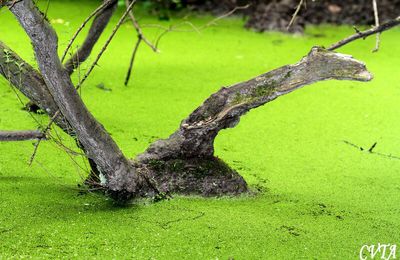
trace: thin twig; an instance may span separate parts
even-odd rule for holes
[[[130,63],[126,77],[124,85],[127,86],[129,82],[133,66],[133,65],[136,55],[137,52],[141,42],[142,42],[143,38],[139,35],[138,34],[138,39],[135,45],[130,61]]]
[[[113,0],[108,0],[101,5],[88,16],[77,30],[73,36],[70,40],[62,56],[61,61],[62,62],[63,62],[68,52],[68,51],[79,34],[90,20],[91,20],[91,18],[98,14],[98,13],[109,5],[112,1]]]
[[[147,45],[155,52],[159,52],[159,51],[156,46],[151,43],[144,35],[142,30],[137,21],[132,10],[133,9],[130,9],[128,14],[131,21],[137,33],[138,38],[133,50],[132,56],[131,57],[129,66],[124,85],[127,86],[129,82],[131,75],[134,61],[138,50],[141,43],[143,42]],[[129,6],[130,2],[129,0],[125,0],[125,3],[127,7]]]
[[[137,21],[132,10],[133,9],[130,9],[128,14],[131,21],[138,35],[144,43],[145,43],[155,52],[159,52],[159,51],[156,46],[151,43],[144,35],[142,30]],[[125,0],[125,3],[128,8],[129,4],[129,0]]]
[[[185,24],[187,24],[193,28],[193,30],[179,30],[181,31],[185,31],[189,32],[194,31],[200,33],[200,31],[212,25],[215,25],[217,21],[229,16],[236,12],[236,11],[241,9],[245,9],[249,7],[249,5],[245,5],[247,6],[242,6],[236,7],[230,11],[216,18],[204,25],[198,28],[191,23],[187,21],[174,25],[167,27],[162,26],[158,25],[153,26],[151,25],[146,27],[154,27],[159,28],[163,30],[157,37],[154,44],[153,44],[144,37],[142,30],[134,16],[132,11],[129,12],[130,18],[137,32],[138,36],[138,40],[135,45],[130,61],[130,63],[126,77],[125,82],[125,87],[129,83],[134,61],[139,47],[142,42],[145,42],[153,51],[158,52],[158,46],[160,41],[163,36],[172,31],[177,31],[176,28]],[[125,0],[127,6],[130,0]]]
[[[249,4],[248,4],[244,6],[238,6],[233,9],[230,11],[220,16],[219,16],[205,24],[199,27],[197,27],[193,24],[188,21],[185,21],[181,23],[167,27],[165,27],[158,25],[150,24],[152,25],[142,26],[143,27],[153,27],[158,28],[164,30],[164,31],[160,33],[155,41],[155,46],[158,48],[159,43],[162,37],[166,35],[167,33],[172,32],[192,32],[194,31],[198,33],[203,30],[211,26],[216,25],[216,22],[229,16],[236,12],[236,11],[246,9],[251,5]],[[193,28],[190,30],[177,30],[176,28],[186,24]]]
[[[236,12],[236,11],[246,9],[251,5],[249,4],[248,4],[244,6],[238,6],[233,9],[230,11],[217,17],[206,24],[198,28],[197,27],[197,31],[200,31],[210,26],[215,25],[216,25],[216,22],[229,16],[230,16]]]
[[[58,110],[53,116],[50,121],[46,127],[42,132],[44,137],[48,134],[47,133],[50,129],[52,125],[52,124],[60,113],[60,110]],[[37,153],[38,149],[40,144],[43,139],[44,138],[39,138],[37,142],[34,146],[34,150],[30,158],[29,162],[29,166],[31,166]]]
[[[379,20],[379,16],[377,4],[376,0],[372,0],[373,4],[374,15],[375,19],[375,25],[377,28],[380,24]],[[380,33],[377,33],[376,36],[376,40],[375,49],[374,47],[373,52],[377,52],[379,50],[380,42]]]
[[[292,17],[287,27],[287,29],[288,31],[294,22],[300,10],[302,5],[303,5],[304,0],[300,0],[300,1],[293,15],[292,16]]]
[[[358,32],[346,38],[341,40],[338,42],[331,45],[327,50],[331,50],[329,51],[335,50],[349,43],[361,38],[365,39],[366,38],[377,33],[380,33],[390,29],[396,26],[400,25],[400,16],[398,16],[398,17],[380,25],[376,27],[363,31]]]
[[[113,38],[120,27],[124,21],[129,12],[133,7],[136,2],[136,0],[135,0],[131,2],[131,3],[127,8],[126,10],[122,16],[113,30],[110,36],[102,48],[100,52],[97,56],[95,60],[89,69],[83,77],[76,87],[76,89],[79,89],[84,82],[88,77],[95,67],[103,54],[107,48]]]
[[[377,144],[377,142],[376,142],[367,150],[364,148],[348,141],[344,140],[343,139],[343,143],[347,144],[348,145],[358,149],[359,150],[363,152],[364,151],[369,152],[367,153],[372,154],[387,158],[392,159],[400,160],[400,157],[392,155],[393,154],[386,154],[378,152],[375,152],[373,151]]]

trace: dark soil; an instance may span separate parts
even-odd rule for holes
[[[214,0],[210,1],[188,0],[184,4],[192,9],[210,11],[216,13],[222,13],[232,9],[236,6],[251,4],[249,8],[243,12],[248,18],[246,25],[247,28],[252,28],[258,31],[263,31],[274,30],[285,31],[300,0],[224,0],[220,1]],[[319,0],[315,1],[309,0],[302,7],[290,31],[302,31],[307,24],[318,24],[325,23],[358,25],[372,25],[375,23],[373,9],[371,0],[348,0],[344,1],[338,0]],[[378,3],[379,17],[382,22],[392,19],[400,15],[400,0],[380,0]]]

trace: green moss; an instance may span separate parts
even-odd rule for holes
[[[169,167],[170,171],[175,172],[182,172],[184,169],[185,164],[184,163],[182,160],[174,160],[169,163]]]
[[[166,164],[165,166],[165,161],[161,160],[153,159],[151,159],[148,164],[149,164],[149,166],[157,172],[162,172],[165,168]]]
[[[208,199],[179,197],[153,204],[137,204],[117,209],[105,197],[92,194],[79,195],[77,184],[86,176],[64,151],[51,142],[41,142],[33,167],[27,165],[33,150],[32,142],[0,143],[0,258],[69,259],[230,259],[356,259],[363,243],[399,243],[400,239],[400,189],[399,160],[385,158],[357,150],[340,140],[347,140],[367,148],[377,141],[376,151],[400,156],[399,95],[398,67],[400,48],[399,42],[400,30],[385,32],[379,53],[371,53],[375,43],[374,37],[353,43],[340,50],[366,62],[375,79],[370,83],[327,81],[296,91],[247,114],[236,128],[221,132],[216,141],[215,153],[241,174],[252,187],[267,187],[268,191],[253,197]],[[242,19],[226,19],[200,33],[170,33],[159,43],[163,55],[157,55],[143,45],[136,57],[134,75],[128,88],[123,84],[135,33],[129,22],[124,24],[82,89],[82,95],[88,107],[111,134],[126,155],[132,157],[144,151],[153,140],[170,135],[183,119],[220,86],[242,81],[283,65],[297,62],[314,45],[328,45],[355,32],[351,27],[327,27],[309,28],[305,38],[276,33],[260,34],[244,30]],[[61,53],[81,21],[96,8],[99,1],[51,1],[48,16],[50,20],[60,18],[70,24],[53,24],[59,33]],[[36,129],[37,125],[25,111],[6,81],[0,79],[0,130]],[[4,40],[27,61],[34,64],[30,42],[8,10],[1,13],[0,40]],[[92,53],[97,54],[114,26],[109,26]],[[159,23],[142,11],[140,23],[149,24]],[[210,22],[211,17],[189,18],[197,26]],[[144,28],[149,39],[154,39],[160,31]],[[114,91],[106,92],[94,87],[102,82]],[[74,142],[61,133],[65,145],[75,148]],[[123,11],[122,6],[110,24],[115,24]],[[47,116],[36,116],[43,125],[48,123]],[[72,156],[82,168],[87,167],[78,156]],[[183,21],[174,17],[172,23],[178,24]],[[82,66],[82,72],[89,66],[90,62]],[[73,74],[74,82],[78,81],[78,74]],[[83,43],[81,35],[75,44]],[[37,1],[44,5],[48,1]]]
[[[284,79],[286,79],[290,78],[291,74],[291,71],[289,71],[285,74]]]
[[[222,161],[216,158],[214,159],[204,160],[200,160],[195,164],[197,165],[190,170],[193,174],[194,173],[200,177],[200,176],[209,175],[224,175],[228,174],[233,171],[232,170],[231,168]]]
[[[232,104],[234,105],[242,103],[248,98],[247,96],[240,93],[236,93],[234,99],[232,100]]]
[[[253,91],[251,94],[246,94],[236,93],[234,98],[232,101],[232,105],[234,105],[253,101],[254,100],[261,97],[267,96],[274,91],[274,89],[277,85],[277,81],[272,80],[267,86],[257,86]]]
[[[275,89],[278,84],[278,82],[274,80],[271,80],[268,84],[268,85],[257,86],[254,90],[252,96],[254,98],[264,97],[270,95]]]

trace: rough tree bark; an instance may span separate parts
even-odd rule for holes
[[[25,105],[28,111],[36,112],[40,109],[44,110],[52,118],[59,109],[47,88],[41,74],[33,68],[2,42],[0,40],[0,53],[5,53],[0,58],[0,73],[9,80],[11,84],[22,92],[30,101]],[[96,14],[88,33],[81,47],[76,52],[72,54],[70,59],[64,65],[70,76],[78,66],[87,60],[99,38],[109,22],[117,6],[117,0],[103,0],[105,6]],[[62,114],[60,114],[53,120],[61,129],[75,139],[75,133]],[[87,180],[88,184],[99,181],[99,172],[96,164],[92,159],[88,158],[89,165],[91,170]],[[77,139],[77,145],[86,153],[82,145]]]
[[[123,199],[137,193],[145,182],[143,178],[136,173],[134,168],[122,153],[116,144],[100,123],[93,117],[84,104],[72,83],[69,75],[62,65],[58,57],[58,39],[55,32],[36,7],[31,0],[23,0],[14,4],[10,9],[17,19],[31,40],[40,70],[47,87],[62,114],[67,120],[72,127],[80,142],[84,147],[88,157],[94,161],[107,181],[107,187],[116,199]]]
[[[234,127],[243,115],[249,111],[303,86],[327,79],[367,81],[373,79],[363,63],[356,60],[349,56],[329,51],[316,46],[299,63],[284,66],[244,82],[223,88],[211,96],[198,108],[183,121],[177,131],[167,139],[156,141],[142,154],[132,161],[128,160],[99,122],[89,112],[82,101],[72,83],[68,71],[62,65],[57,55],[57,36],[54,31],[42,16],[31,0],[23,0],[14,3],[10,8],[31,39],[41,74],[27,64],[20,66],[16,64],[23,61],[8,48],[0,43],[1,50],[8,55],[0,55],[1,73],[27,96],[44,107],[51,108],[44,110],[50,115],[58,110],[62,111],[60,116],[83,146],[89,158],[95,162],[101,174],[105,176],[106,182],[101,184],[116,200],[126,200],[135,196],[152,196],[159,191],[173,193],[211,195],[238,194],[248,190],[247,184],[241,176],[222,161],[214,156],[214,141],[220,130]]]

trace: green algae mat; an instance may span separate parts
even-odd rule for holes
[[[339,50],[365,62],[375,78],[369,83],[328,81],[305,87],[254,110],[244,117],[236,128],[223,131],[216,140],[216,154],[243,175],[255,193],[234,198],[176,197],[156,203],[139,201],[123,208],[115,206],[105,196],[84,192],[78,185],[84,177],[87,165],[78,157],[69,155],[53,142],[42,142],[33,165],[29,167],[28,162],[34,148],[32,142],[0,143],[0,259],[28,257],[36,258],[103,259],[358,259],[361,248],[365,245],[400,243],[400,162],[400,67],[400,29],[383,33],[380,52],[372,53],[374,38],[355,42]],[[277,33],[260,34],[243,29],[244,21],[238,18],[228,18],[200,32],[170,32],[160,42],[161,53],[156,54],[144,45],[140,47],[130,84],[126,88],[123,83],[136,37],[131,23],[124,24],[92,75],[83,86],[81,94],[90,110],[112,135],[126,154],[132,157],[141,152],[154,140],[166,137],[176,129],[181,121],[206,98],[221,87],[245,80],[280,66],[296,62],[315,45],[326,46],[352,33],[352,27],[321,26],[308,28],[303,36]],[[59,34],[60,52],[65,48],[70,37],[81,22],[96,6],[97,2],[51,1],[48,17]],[[0,130],[35,129],[38,125],[28,112],[21,110],[22,103],[3,77],[0,81]],[[29,41],[13,17],[5,10],[0,10],[0,38],[28,61],[34,63],[33,52]],[[179,24],[187,20],[198,26],[205,24],[213,17],[191,15],[186,18],[174,18],[168,22],[161,22],[139,10],[140,24]],[[149,39],[155,39],[160,31],[153,28],[144,28]],[[74,148],[73,142],[59,130],[60,139],[68,146]],[[34,115],[40,124],[47,124],[48,118],[44,115]],[[112,29],[110,25],[100,41],[105,41]],[[81,75],[90,65],[90,61],[81,66]],[[374,154],[367,151],[375,143]],[[73,77],[77,83],[80,75],[76,72]],[[118,16],[114,16],[112,23],[117,23]],[[98,43],[95,53],[101,48]]]

